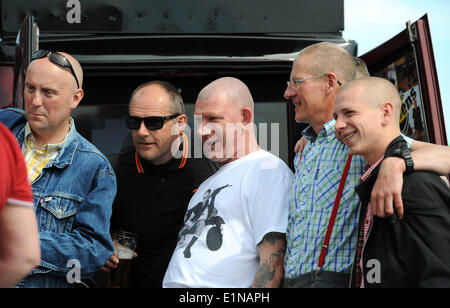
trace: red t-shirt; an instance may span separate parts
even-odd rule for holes
[[[27,171],[23,155],[16,139],[7,127],[0,123],[0,211],[7,202],[13,205],[33,206],[33,198],[30,185],[27,179]]]

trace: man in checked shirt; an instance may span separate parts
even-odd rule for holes
[[[349,82],[341,89],[335,101],[336,136],[348,146],[350,153],[363,155],[370,166],[361,178],[361,182],[356,189],[361,200],[361,207],[358,249],[355,261],[355,269],[352,281],[355,287],[450,287],[450,190],[437,174],[429,172],[408,170],[404,177],[402,193],[405,215],[402,221],[394,214],[391,219],[382,219],[374,216],[367,210],[371,192],[379,171],[379,166],[385,157],[409,152],[406,142],[400,135],[400,120],[401,99],[395,86],[387,80],[374,77]]]
[[[357,77],[354,58],[346,51],[333,43],[319,43],[308,47],[300,52],[292,67],[290,78],[284,97],[295,105],[295,121],[311,124],[302,132],[309,141],[302,153],[298,153],[294,159],[295,173],[291,188],[287,237],[287,250],[285,258],[285,287],[349,287],[350,273],[357,247],[359,207],[359,199],[355,189],[363,172],[366,162],[362,156],[353,156],[345,184],[323,264],[319,267],[319,258],[343,171],[349,152],[347,147],[337,139],[334,132],[335,124],[333,117],[335,98],[341,86]],[[402,177],[406,167],[416,170],[431,170],[443,175],[450,173],[450,152],[448,148],[409,140],[408,145],[415,152],[411,152],[414,166],[405,166],[405,159],[394,157],[386,159],[382,164],[377,182],[372,193],[371,212],[380,218],[394,214],[394,204],[399,217],[403,217],[403,206],[401,198]]]

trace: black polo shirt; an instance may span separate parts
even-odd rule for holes
[[[163,278],[177,241],[178,232],[183,224],[184,216],[190,199],[200,184],[217,170],[213,163],[204,158],[187,159],[185,166],[179,170],[181,159],[171,159],[168,163],[157,166],[139,158],[144,172],[139,174],[136,159],[136,151],[134,147],[129,147],[121,152],[118,158],[116,169],[118,189],[113,208],[113,213],[111,221],[111,230],[123,230],[132,232],[138,235],[137,251],[138,257],[133,260],[129,281],[129,287],[161,287]]]

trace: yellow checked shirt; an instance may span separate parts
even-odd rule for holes
[[[63,147],[66,139],[61,143],[57,144],[48,144],[39,149],[36,146],[36,142],[28,123],[27,122],[25,129],[25,144],[24,152],[25,160],[27,168],[29,182],[32,183],[41,173],[43,168],[55,158]],[[69,122],[69,127],[71,127],[71,118]]]

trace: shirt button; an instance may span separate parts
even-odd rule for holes
[[[58,215],[62,215],[62,210],[60,208],[58,211]]]
[[[160,179],[161,183],[165,183],[167,181],[163,178]]]

